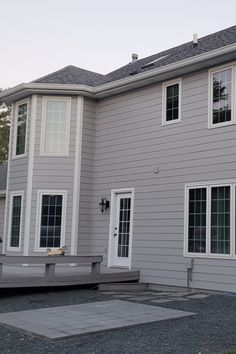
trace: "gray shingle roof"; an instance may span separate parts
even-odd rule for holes
[[[72,65],[69,65],[57,71],[38,79],[32,82],[39,83],[43,83],[66,84],[79,84],[93,86],[97,86],[106,81],[106,77],[104,75],[83,69],[77,67]]]
[[[6,190],[7,174],[7,163],[0,165],[0,191]]]
[[[220,31],[203,37],[198,40],[198,45],[194,46],[192,41],[147,57],[128,64],[114,71],[104,75],[89,71],[73,66],[68,66],[62,69],[37,80],[33,82],[43,83],[74,84],[83,84],[91,86],[98,86],[107,82],[111,82],[147,71],[173,63],[205,53],[231,44],[236,43],[236,25]]]

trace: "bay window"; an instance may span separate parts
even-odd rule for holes
[[[59,247],[64,246],[65,230],[66,191],[39,191],[38,196],[39,201],[38,218],[38,248],[40,249],[55,248]]]
[[[42,131],[41,150],[41,155],[56,156],[67,156],[69,153],[69,141],[70,119],[70,98],[62,98],[44,98],[43,107]]]
[[[14,153],[14,157],[19,157],[23,155],[24,157],[26,150],[26,131],[27,117],[28,105],[27,103],[17,104],[16,117],[16,128],[15,139],[14,146],[15,144]]]

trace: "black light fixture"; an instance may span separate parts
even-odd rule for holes
[[[99,202],[100,210],[102,213],[109,208],[109,201],[104,197],[102,197],[101,200],[100,204]]]

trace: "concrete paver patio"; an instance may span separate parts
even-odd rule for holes
[[[170,319],[194,315],[194,313],[172,309],[118,300],[110,300],[106,301],[102,301],[89,303],[30,310],[0,314],[0,323],[21,329],[42,336],[52,339],[59,339],[71,336],[84,334],[118,328]]]

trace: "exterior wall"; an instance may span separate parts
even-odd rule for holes
[[[187,285],[187,276],[186,265],[188,258],[183,256],[184,234],[184,197],[185,183],[236,179],[236,138],[236,124],[208,130],[208,70],[182,77],[182,122],[170,125],[162,126],[162,85],[154,85],[127,93],[104,99],[96,102],[86,98],[84,100],[79,210],[77,216],[79,220],[78,231],[78,253],[102,254],[106,264],[108,256],[108,243],[110,211],[101,214],[98,205],[102,196],[110,199],[112,189],[127,188],[134,188],[134,220],[132,258],[132,268],[141,270],[141,281],[152,283],[183,286]],[[37,205],[37,195],[39,190],[67,190],[67,196],[65,244],[71,249],[72,222],[74,204],[76,152],[78,113],[77,97],[72,97],[70,132],[70,148],[68,157],[50,157],[40,156],[40,140],[42,120],[42,96],[38,96],[37,100],[33,166],[30,226],[29,254],[35,254],[36,221],[38,212]],[[195,258],[194,265],[192,287],[232,291],[236,291],[236,260]],[[25,211],[27,192],[29,157],[29,137],[31,114],[30,102],[27,132],[26,157],[12,159],[13,133],[10,143],[8,190],[6,201],[6,236],[8,232],[9,212],[9,194],[13,191],[24,191],[22,229],[23,236],[28,215]],[[159,174],[153,173],[158,166]],[[13,106],[13,116],[15,116],[15,106]],[[14,253],[7,250],[8,255]]]
[[[5,197],[0,197],[0,240],[3,240],[3,234],[4,224],[5,208]],[[0,244],[0,253],[2,253],[2,241]]]
[[[40,143],[42,124],[42,109],[43,97],[38,95],[37,102],[35,137],[34,153],[33,174],[32,196],[31,205],[31,216],[30,231],[29,254],[34,254],[36,247],[37,249],[36,241],[37,229],[36,224],[39,211],[38,204],[38,190],[48,190],[53,192],[53,190],[61,190],[67,192],[66,218],[65,233],[66,236],[65,243],[70,253],[71,241],[72,218],[73,196],[74,170],[75,162],[75,148],[77,112],[77,96],[71,99],[70,135],[69,152],[69,156],[65,157],[40,156]]]
[[[25,223],[26,199],[28,168],[29,143],[29,139],[31,120],[31,97],[28,100],[28,111],[26,137],[26,152],[25,157],[14,158],[13,155],[14,141],[14,137],[16,133],[16,102],[12,107],[12,121],[10,138],[9,145],[8,177],[8,191],[6,197],[6,228],[4,229],[5,239],[5,246],[4,253],[15,256],[16,252],[10,251],[7,246],[8,242],[9,225],[10,221],[9,218],[10,212],[9,208],[10,202],[10,193],[16,191],[22,191],[24,192],[22,208],[22,217],[21,230],[22,234],[21,245],[21,251],[16,254],[23,254],[24,239]]]
[[[78,254],[87,254],[91,252],[91,245],[92,221],[92,200],[93,174],[94,156],[96,123],[95,122],[95,110],[96,106],[95,102],[89,99],[85,99],[84,104],[83,127],[82,149],[81,164],[81,174],[80,197],[79,219],[78,238]]]
[[[65,244],[68,249],[68,255],[71,251],[72,233],[72,226],[73,204],[75,191],[74,186],[75,170],[76,148],[76,135],[79,129],[77,122],[81,117],[78,117],[78,97],[76,96],[71,98],[70,126],[69,151],[69,156],[63,157],[56,157],[40,156],[40,147],[42,120],[42,110],[43,96],[36,96],[35,119],[35,132],[32,123],[33,117],[31,113],[32,104],[30,99],[27,127],[26,157],[13,158],[13,139],[15,131],[15,110],[16,102],[13,106],[13,116],[14,118],[11,130],[9,157],[8,186],[7,201],[7,210],[5,234],[5,250],[8,255],[16,254],[16,251],[12,251],[7,249],[9,227],[9,203],[11,191],[24,191],[23,203],[22,228],[22,236],[21,249],[17,253],[18,255],[23,254],[24,246],[24,242],[27,236],[26,223],[29,222],[29,246],[26,250],[28,255],[44,253],[37,250],[36,236],[38,231],[36,225],[39,213],[38,198],[38,191],[43,190],[52,191],[66,191],[67,195],[66,209],[65,240]],[[31,134],[31,141],[33,135],[33,157],[31,156],[32,161],[30,163],[29,150],[32,151],[29,147],[30,139],[29,134]],[[29,188],[30,182],[28,173],[31,167],[32,175],[32,188]],[[26,214],[27,192],[29,192],[30,205]],[[75,216],[78,218],[79,211]],[[78,238],[78,232],[76,234]]]
[[[208,70],[192,75],[182,77],[182,121],[176,124],[161,126],[162,112],[162,85],[156,85],[102,100],[98,103],[96,111],[96,143],[94,163],[93,223],[91,245],[90,252],[103,254],[107,261],[107,256],[109,225],[109,212],[101,214],[98,207],[99,199],[104,196],[110,199],[111,189],[126,188],[134,187],[134,220],[132,260],[132,268],[141,270],[141,281],[152,283],[186,286],[187,282],[186,259],[183,255],[184,233],[184,195],[186,183],[230,179],[234,179],[236,175],[236,125],[232,125],[208,130]],[[192,287],[236,291],[236,260],[196,258],[194,264]],[[153,170],[157,165],[160,173],[154,175]]]

